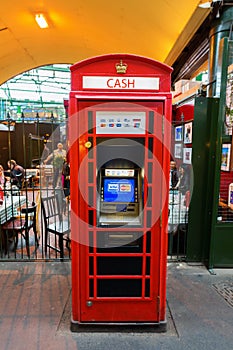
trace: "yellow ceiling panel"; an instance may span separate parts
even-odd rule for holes
[[[35,67],[55,63],[74,63],[89,57],[109,53],[131,53],[149,57],[171,65],[178,54],[204,19],[208,11],[203,9],[198,9],[199,0],[157,0],[153,1],[149,0],[119,0],[115,2],[104,0],[95,1],[91,0],[49,0],[32,1],[28,0],[11,0],[10,4],[6,1],[1,5],[0,22],[0,84],[17,74]],[[34,19],[35,12],[44,12],[49,20],[49,29],[40,29]]]

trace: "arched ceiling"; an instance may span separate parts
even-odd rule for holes
[[[33,68],[56,63],[65,63],[72,64],[89,57],[112,53],[130,53],[148,57],[165,63],[171,66],[200,26],[208,14],[209,10],[197,7],[201,0],[118,0],[117,2],[109,0],[20,0],[2,1],[0,15],[0,84],[17,75]],[[35,21],[34,14],[44,12],[49,20],[49,29],[40,29]]]

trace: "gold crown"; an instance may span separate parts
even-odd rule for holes
[[[115,65],[117,73],[120,74],[125,74],[127,70],[127,64],[125,63],[122,62],[124,61],[120,60],[120,63],[118,63]]]

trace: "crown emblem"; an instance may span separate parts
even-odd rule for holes
[[[125,63],[122,62],[124,61],[120,60],[120,63],[118,63],[115,65],[117,73],[120,74],[125,74],[127,70],[127,64]]]

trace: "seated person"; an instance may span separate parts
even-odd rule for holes
[[[23,167],[17,164],[15,160],[9,160],[8,163],[8,167],[10,170],[10,180],[12,185],[16,185],[19,188],[23,187],[22,186],[22,182],[25,176],[25,171]]]

